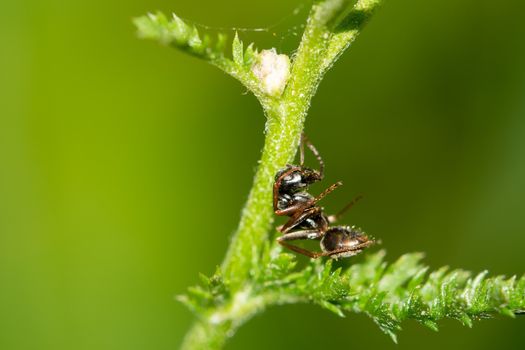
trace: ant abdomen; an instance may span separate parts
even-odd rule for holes
[[[353,227],[343,226],[335,226],[329,228],[325,233],[320,242],[322,250],[326,252],[336,252],[340,251],[343,253],[335,254],[331,257],[347,257],[355,255],[360,252],[364,248],[372,243],[369,238],[360,231]]]

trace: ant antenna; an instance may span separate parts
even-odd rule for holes
[[[304,133],[301,133],[300,148],[300,166],[303,167],[304,165],[304,147],[305,137],[306,137]]]
[[[317,202],[324,198],[327,195],[333,191],[338,187],[342,185],[342,182],[340,181],[336,183],[335,183],[323,191],[323,192],[313,199],[311,201],[312,204]]]
[[[311,143],[307,136],[303,133],[302,132],[301,139],[301,146],[304,150],[304,144],[308,145],[307,146],[311,151],[317,159],[319,163],[319,172],[322,178],[324,175],[324,162],[315,146]],[[303,156],[302,156],[304,159],[304,152],[303,150]]]
[[[357,196],[349,203],[344,207],[337,213],[328,217],[328,221],[331,223],[333,223],[337,221],[339,219],[355,204],[364,197],[363,196],[362,194],[361,194]]]

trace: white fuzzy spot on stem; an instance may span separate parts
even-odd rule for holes
[[[259,54],[258,59],[252,67],[252,72],[259,80],[265,93],[272,96],[280,96],[283,92],[290,75],[290,60],[288,56],[284,54],[277,54],[275,48],[268,50],[264,50]]]

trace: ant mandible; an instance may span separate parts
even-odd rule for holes
[[[289,220],[283,225],[277,228],[283,235],[277,239],[278,243],[291,250],[312,258],[317,258],[327,256],[335,259],[353,256],[359,253],[365,248],[375,243],[355,227],[343,226],[329,226],[336,221],[362,197],[358,196],[335,215],[328,216],[324,213],[323,208],[317,205],[319,201],[342,184],[340,181],[332,185],[316,197],[307,192],[308,187],[314,183],[322,180],[324,176],[324,163],[319,153],[315,147],[303,133],[300,144],[300,166],[288,165],[276,174],[273,189],[273,205],[275,214],[279,216],[288,216]],[[288,243],[285,241],[303,240],[320,240],[321,252],[313,252]],[[319,170],[312,169],[304,166],[304,148],[305,144],[319,161]]]

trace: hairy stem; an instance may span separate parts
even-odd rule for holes
[[[212,349],[221,348],[226,339],[233,334],[236,328],[260,311],[267,305],[277,302],[284,303],[288,300],[281,295],[259,297],[253,297],[243,289],[250,288],[246,286],[250,276],[260,263],[260,256],[274,219],[272,204],[272,189],[275,173],[293,160],[298,146],[306,115],[310,102],[310,94],[295,98],[298,94],[285,93],[281,100],[273,100],[268,103],[262,103],[267,118],[265,142],[261,159],[248,200],[243,210],[241,219],[238,229],[233,238],[222,266],[222,272],[230,284],[232,291],[238,291],[232,298],[235,307],[243,310],[242,317],[235,313],[227,315],[221,323],[213,322],[213,315],[221,314],[221,310],[215,310],[209,319],[202,319],[196,322],[187,334],[182,349]],[[298,302],[294,299],[288,302]]]
[[[243,212],[237,233],[233,237],[228,253],[222,267],[225,277],[230,280],[233,289],[240,287],[249,275],[251,270],[258,264],[263,243],[268,237],[268,233],[273,222],[272,197],[272,186],[276,172],[292,161],[295,155],[304,123],[308,102],[301,101],[302,108],[291,108],[289,101],[279,101],[265,107],[267,118],[265,143],[261,159],[249,197]]]
[[[232,298],[231,302],[220,308],[214,309],[204,317],[198,320],[187,334],[182,345],[181,349],[186,350],[197,350],[218,349],[222,348],[228,338],[232,336],[239,327],[247,321],[270,305],[280,305],[306,302],[307,298],[274,292],[262,293],[263,294],[252,293],[251,288],[247,288],[237,292]]]

